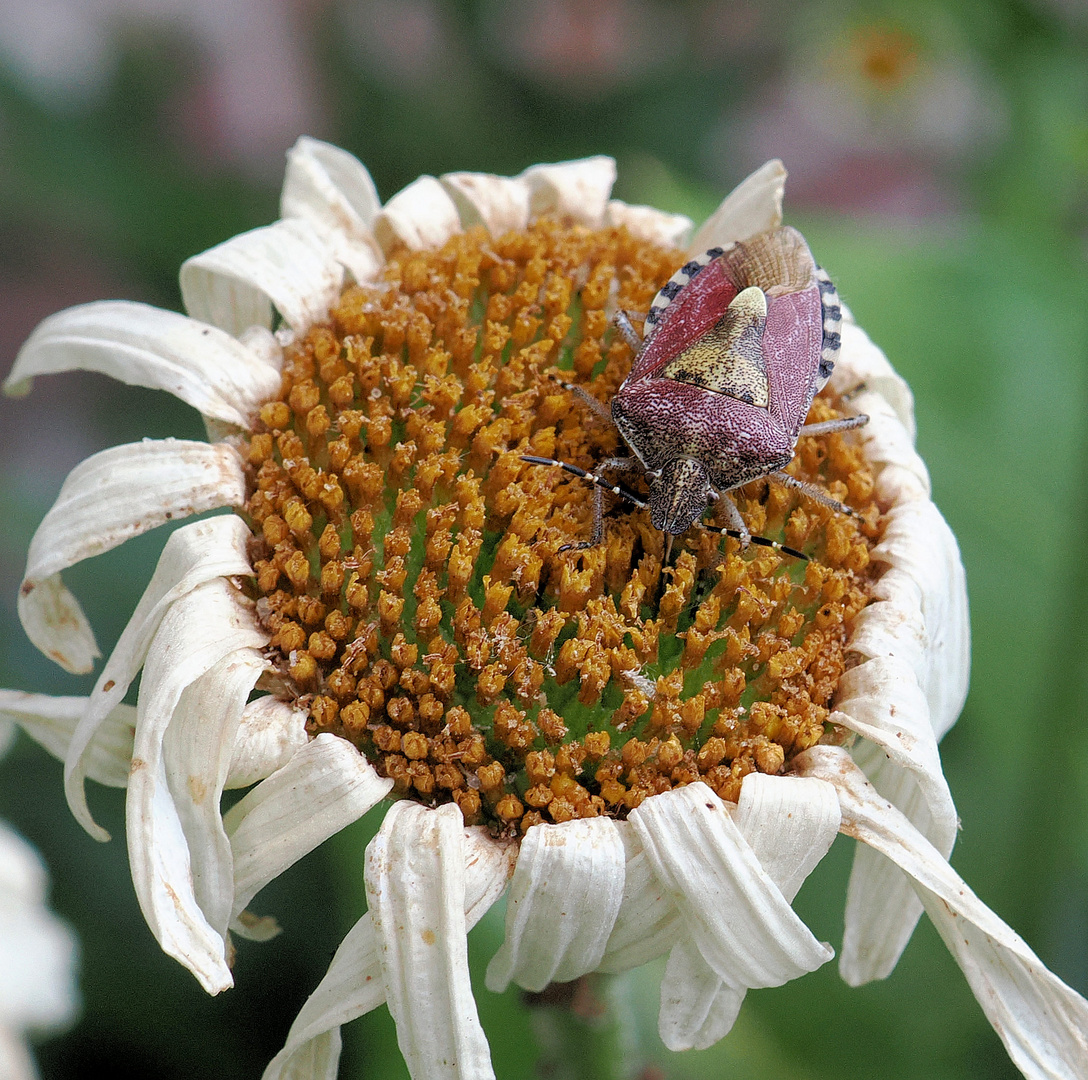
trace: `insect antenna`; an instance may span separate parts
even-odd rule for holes
[[[640,497],[623,486],[613,483],[596,473],[556,459],[526,455],[521,455],[521,460],[536,465],[559,467],[617,496],[642,509],[649,509],[649,504]],[[803,561],[808,561],[808,557],[801,552],[764,537],[751,535],[750,542],[756,545],[770,548]],[[741,533],[734,529],[706,524],[699,522],[695,526],[706,531],[742,539]],[[669,538],[669,548],[673,538],[670,533]],[[578,545],[567,545],[572,548]]]

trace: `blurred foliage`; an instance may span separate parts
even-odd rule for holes
[[[436,7],[445,46],[440,65],[397,72],[360,47],[353,11],[367,4],[314,5],[306,29],[327,102],[327,137],[361,156],[385,198],[420,173],[467,168],[513,173],[530,163],[605,152],[620,160],[619,196],[703,217],[754,162],[723,150],[759,119],[821,47],[826,70],[849,63],[858,28],[903,28],[925,47],[979,73],[999,124],[973,153],[927,155],[921,135],[906,166],[893,153],[902,118],[872,112],[872,140],[891,130],[891,159],[908,172],[920,161],[948,200],[944,212],[893,218],[819,196],[796,166],[792,186],[817,194],[786,205],[858,318],[915,390],[919,447],[933,474],[934,495],[961,542],[971,594],[974,643],[971,698],[942,750],[964,829],[953,861],[967,880],[1077,990],[1088,993],[1088,751],[1081,731],[1088,716],[1088,579],[1084,539],[1088,526],[1088,274],[1088,19],[1063,0],[954,0],[941,4],[792,4],[788,21],[777,5],[664,3],[648,6],[661,45],[622,79],[581,79],[534,65],[505,41],[507,4],[451,1]],[[99,847],[73,823],[61,799],[59,765],[24,738],[0,767],[0,812],[40,848],[52,871],[54,904],[82,939],[83,1020],[40,1048],[45,1080],[87,1075],[99,1064],[118,1077],[257,1077],[363,904],[362,852],[377,818],[347,830],[259,896],[259,911],[276,912],[287,932],[267,945],[239,944],[237,989],[214,1001],[156,947],[138,912],[127,872],[120,792],[94,790],[92,804],[116,839]],[[164,122],[178,91],[201,75],[191,42],[180,35],[142,34],[125,41],[120,66],[100,97],[58,109],[41,104],[0,72],[0,282],[44,290],[82,263],[131,297],[178,308],[177,267],[186,256],[276,216],[276,183],[248,180]],[[711,1076],[989,1080],[1016,1074],[936,935],[925,921],[889,980],[853,991],[831,966],[781,989],[751,993],[735,1032],[711,1051],[670,1057],[656,1040],[656,978],[651,968],[624,978],[616,991],[637,1017],[645,1051],[671,1079]],[[2,685],[61,693],[87,692],[37,656],[18,630],[13,596],[26,546],[60,479],[36,486],[25,477],[0,488]],[[143,436],[200,435],[199,421],[184,405],[89,377],[66,377],[63,392],[86,398],[79,444],[93,448]],[[69,573],[105,646],[115,640],[152,570],[162,537],[151,535]],[[470,939],[480,1010],[502,1080],[533,1076],[531,1019],[515,994],[489,995],[478,976],[502,936],[502,909],[492,911]],[[799,895],[798,909],[818,936],[837,944],[851,845],[841,839]],[[404,1077],[392,1023],[384,1009],[348,1027],[342,1076]],[[839,175],[875,167],[865,132],[852,143],[830,134]],[[12,461],[16,418],[32,401],[2,405],[0,454]],[[774,150],[790,164],[794,147],[788,129]]]

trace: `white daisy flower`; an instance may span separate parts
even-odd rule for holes
[[[37,852],[4,823],[0,821],[0,970],[5,974],[0,983],[0,1075],[9,1080],[34,1080],[38,1075],[28,1041],[28,1035],[46,1033],[70,1023],[78,1007],[75,973],[77,949],[74,934],[47,908],[47,872]],[[9,718],[0,714],[0,756],[7,750],[15,729]]]
[[[32,542],[19,610],[31,640],[70,671],[89,671],[98,651],[80,606],[60,580],[63,569],[168,520],[220,507],[234,510],[173,532],[143,599],[86,700],[8,693],[0,704],[64,761],[68,801],[87,829],[102,837],[84,802],[84,778],[126,784],[129,855],[139,901],[157,939],[214,993],[231,985],[229,932],[268,937],[276,924],[247,910],[262,885],[389,793],[397,796],[366,856],[367,908],[297,1020],[265,1078],[334,1076],[342,1024],[386,1001],[413,1077],[493,1076],[469,981],[466,932],[507,889],[506,939],[486,971],[492,991],[628,970],[667,952],[659,1031],[671,1049],[708,1046],[729,1031],[748,988],[782,985],[832,957],[793,912],[790,901],[840,830],[861,840],[849,889],[841,972],[853,984],[890,972],[925,906],[1016,1063],[1030,1078],[1088,1073],[1088,1009],[958,879],[947,863],[958,825],[936,746],[965,700],[969,646],[964,576],[954,538],[929,498],[928,472],[913,448],[912,395],[880,352],[847,316],[834,370],[784,480],[758,480],[718,501],[720,525],[666,537],[650,523],[636,474],[608,506],[601,488],[547,461],[591,471],[622,446],[601,407],[631,371],[631,346],[609,326],[616,309],[660,315],[678,265],[690,279],[715,247],[760,281],[791,266],[783,244],[817,274],[799,234],[780,228],[784,169],[772,161],[743,183],[692,237],[688,219],[610,200],[615,164],[604,158],[533,167],[514,179],[467,173],[420,178],[381,206],[365,168],[345,151],[305,138],[290,153],[280,220],[187,261],[180,276],[188,317],[117,301],[83,306],[46,319],[21,351],[8,386],[79,366],[174,392],[205,415],[210,442],[152,441],[102,452],[74,470]],[[838,347],[837,299],[828,283],[821,315],[794,324],[831,359]],[[870,417],[858,432],[826,432],[844,412]],[[222,790],[254,785],[222,818]],[[136,709],[122,700],[142,665]]]

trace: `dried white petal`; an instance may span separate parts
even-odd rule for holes
[[[649,206],[633,205],[617,200],[611,200],[606,207],[604,224],[609,227],[624,227],[636,239],[672,248],[685,248],[693,227],[692,220],[684,215],[668,213]]]
[[[413,1080],[475,1080],[493,1077],[487,1041],[479,1021],[469,977],[466,933],[466,889],[461,812],[454,803],[432,810],[402,800],[389,809],[380,830],[367,849],[365,879],[368,905],[377,943],[387,1004],[396,1023],[398,1043]]]
[[[74,564],[108,550],[167,521],[223,506],[243,504],[245,497],[245,481],[240,458],[231,446],[170,439],[122,445],[100,452],[80,463],[67,477],[54,505],[40,524],[32,540],[18,602],[19,615],[28,637],[41,651],[69,671],[79,674],[89,671],[99,653],[92,632],[75,597],[64,587],[58,573]]]
[[[668,890],[653,872],[653,868],[631,823],[627,821],[616,822],[625,850],[625,868],[622,901],[604,954],[597,969],[612,974],[638,967],[669,951],[683,933],[681,916]]]
[[[830,947],[819,943],[797,917],[740,832],[724,804],[706,784],[699,782],[648,798],[629,815],[657,875],[668,888],[697,947],[713,970],[729,985],[752,987],[778,986],[820,966],[834,955]]]
[[[616,176],[615,160],[606,156],[594,156],[587,158],[551,164],[540,164],[529,167],[520,174],[530,188],[530,217],[535,218],[545,214],[552,214],[592,227],[600,227],[604,220],[605,211]]]
[[[907,383],[894,369],[883,352],[877,347],[863,330],[851,321],[844,321],[842,328],[842,344],[840,354],[828,385],[837,393],[852,395],[862,387],[866,391],[878,394],[890,405],[906,432],[912,447],[916,436],[913,395]]]
[[[754,773],[745,777],[733,820],[761,866],[780,891],[784,900],[789,904],[806,878],[828,851],[840,826],[840,812],[834,787],[824,782],[806,778],[780,777]],[[744,998],[746,987],[721,979],[689,939],[682,939],[670,954],[661,988],[660,1035],[670,1050],[700,1049],[715,1044],[731,1029]]]
[[[1088,1003],[1053,975],[1014,931],[985,906],[911,822],[875,790],[845,752],[835,747],[815,747],[795,758],[795,769],[835,784],[843,815],[842,831],[881,852],[909,876],[929,915],[968,979],[971,988],[1015,1064],[1029,1080],[1074,1080],[1088,1075]]]
[[[339,1027],[383,1004],[385,993],[371,916],[367,911],[345,937],[321,983],[306,1002],[291,1028],[284,1047],[265,1070],[262,1080],[324,1080],[335,1077],[339,1051]],[[470,930],[501,895],[512,872],[517,854],[517,843],[492,839],[484,826],[464,829],[463,846],[465,869],[465,921]]]
[[[371,225],[380,208],[377,192],[369,173],[361,162],[348,152],[331,144],[302,136],[287,154],[288,162],[280,203],[282,218],[304,218],[328,238],[339,260],[358,282],[371,280],[385,260],[371,230]]]
[[[308,737],[305,728],[308,714],[297,706],[272,695],[267,695],[248,703],[243,711],[241,723],[234,747],[226,783],[227,789],[248,787],[269,776],[287,764],[296,753],[308,743]]]
[[[67,757],[73,734],[87,708],[88,697],[51,697],[47,694],[28,694],[18,690],[0,690],[0,719],[14,721],[36,742],[62,761]],[[87,754],[85,775],[109,787],[125,787],[128,783],[129,764],[132,759],[132,735],[136,725],[136,708],[132,705],[118,705],[107,714],[98,730],[98,735]]]
[[[780,225],[782,221],[782,203],[787,172],[779,159],[772,159],[752,173],[727,196],[711,216],[699,227],[688,248],[689,255],[698,255],[713,247],[725,247]]]
[[[235,888],[232,852],[220,812],[220,802],[243,709],[260,673],[269,666],[257,649],[235,649],[183,689],[163,738],[163,759],[173,805],[188,845],[194,894],[207,922],[224,939],[232,912]]]
[[[250,534],[243,521],[234,515],[224,515],[178,528],[167,540],[151,580],[96,683],[72,736],[65,759],[65,790],[72,813],[93,837],[106,841],[110,836],[93,821],[87,806],[83,780],[87,774],[95,778],[90,766],[106,736],[105,723],[119,706],[142,665],[151,642],[163,618],[172,604],[195,588],[213,579],[251,573],[245,545]]]
[[[347,741],[326,733],[305,744],[283,767],[256,786],[228,812],[223,821],[233,851],[234,887],[232,918],[236,919],[260,889],[321,843],[371,810],[392,788],[392,779],[381,778],[367,760]]]
[[[139,695],[133,760],[126,804],[126,827],[133,884],[145,918],[164,951],[190,969],[209,993],[219,993],[233,982],[226,960],[224,936],[209,923],[195,895],[191,854],[170,781],[162,743],[185,689],[236,650],[260,647],[267,639],[257,628],[251,606],[230,583],[218,577],[199,586],[178,599],[165,614],[148,652]]]
[[[23,346],[5,385],[5,393],[14,394],[28,393],[34,376],[79,369],[100,372],[129,384],[168,391],[209,417],[245,429],[261,403],[279,392],[280,372],[224,331],[174,312],[128,301],[103,301],[66,309],[43,320]]]
[[[493,237],[505,232],[525,229],[529,221],[530,187],[521,176],[512,178],[473,172],[458,172],[441,175],[440,181],[452,199],[459,213],[462,226],[466,228],[482,224]]]
[[[375,235],[384,252],[388,253],[395,245],[402,244],[413,250],[425,250],[439,248],[451,237],[461,231],[460,219],[456,205],[441,183],[432,176],[421,176],[392,197],[375,219],[373,227]]]
[[[180,281],[183,303],[190,316],[219,327],[236,337],[252,325],[273,328],[273,307],[289,327],[300,333],[325,316],[339,295],[343,281],[343,269],[326,237],[305,218],[289,218],[239,235],[188,260],[181,266]]]
[[[562,824],[542,824],[529,828],[522,841],[508,899],[505,940],[488,965],[485,984],[494,992],[503,992],[511,980],[525,989],[539,993],[551,982],[568,982],[598,968],[623,897],[625,852],[616,824],[606,817],[571,820]]]

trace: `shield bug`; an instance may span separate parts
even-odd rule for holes
[[[821,489],[780,471],[792,460],[798,437],[848,430],[868,422],[863,415],[809,425],[803,424],[814,397],[830,377],[840,346],[841,306],[833,283],[815,262],[804,238],[792,227],[778,227],[724,248],[713,248],[684,265],[660,290],[649,308],[641,341],[624,312],[617,313],[616,323],[636,353],[632,369],[613,398],[609,410],[580,387],[566,385],[617,428],[633,455],[608,459],[591,472],[551,459],[525,457],[530,463],[563,467],[597,485],[593,540],[572,547],[584,548],[600,543],[603,532],[603,490],[609,490],[635,504],[649,507],[653,526],[674,537],[698,522],[711,502],[720,503],[730,524],[724,531],[739,538],[744,546],[753,541],[780,546],[752,536],[727,492],[763,477],[793,488],[842,514],[853,512]],[[642,473],[649,483],[647,501],[605,477],[603,473]]]

